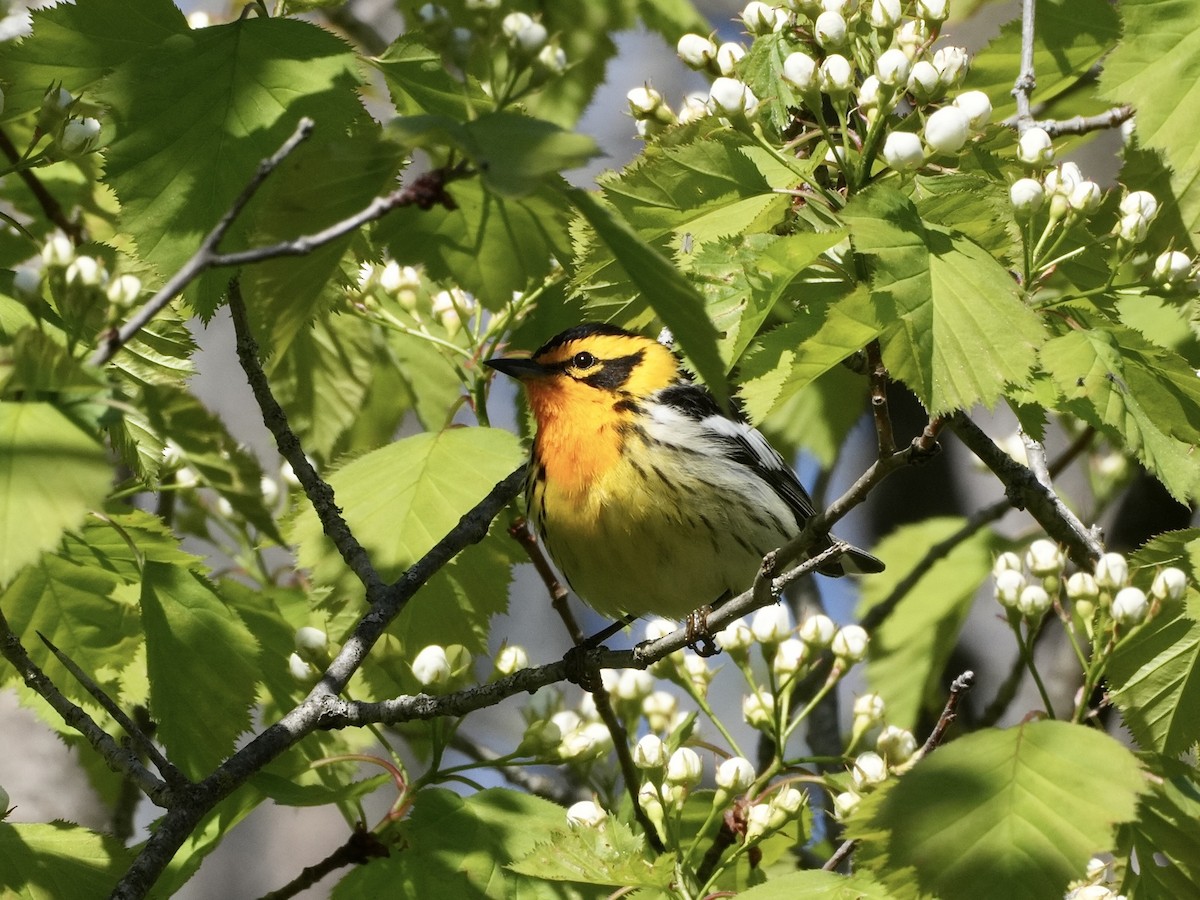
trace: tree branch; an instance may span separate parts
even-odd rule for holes
[[[29,688],[39,695],[61,716],[65,723],[80,733],[113,770],[131,779],[158,806],[165,807],[174,799],[171,788],[145,768],[134,753],[127,747],[123,747],[106,732],[80,707],[68,700],[57,687],[32,660],[0,611],[0,654],[12,664]]]
[[[1084,526],[1051,488],[1041,484],[1030,469],[1014,460],[997,446],[975,423],[961,411],[953,416],[953,428],[965,445],[980,458],[1005,486],[1008,501],[1014,508],[1027,510],[1048,534],[1066,548],[1068,554],[1077,565],[1088,570],[1102,553],[1103,549],[1096,535]]]
[[[1099,130],[1105,130],[1119,127],[1134,116],[1134,109],[1129,106],[1116,106],[1098,115],[1086,116],[1081,115],[1061,120],[1054,119],[1038,120],[1032,124],[1043,129],[1052,137],[1067,135],[1083,135]]]
[[[1030,98],[1032,93],[1036,88],[1036,79],[1034,59],[1034,48],[1036,17],[1036,0],[1022,0],[1022,37],[1020,70],[1011,93],[1015,98],[1017,108],[1016,125],[1019,134],[1033,126]]]

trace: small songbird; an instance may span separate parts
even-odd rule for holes
[[[751,585],[765,555],[799,533],[815,511],[811,499],[781,455],[747,421],[724,412],[706,388],[694,383],[675,355],[660,342],[610,325],[582,324],[556,335],[528,357],[495,358],[485,364],[522,382],[537,426],[526,490],[528,513],[551,558],[579,596],[598,612],[614,618],[654,614],[680,621],[695,609],[742,592]],[[884,563],[863,550],[852,548],[820,571],[831,576],[882,571]]]

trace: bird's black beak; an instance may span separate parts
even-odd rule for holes
[[[545,374],[546,370],[544,366],[530,358],[510,357],[484,360],[485,365],[511,377],[521,380],[537,377]]]

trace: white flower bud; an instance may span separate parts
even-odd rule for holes
[[[378,282],[384,291],[390,295],[397,295],[401,290],[408,289],[414,290],[420,287],[420,278],[415,268],[408,266],[401,266],[393,261],[389,261],[378,274]]]
[[[919,60],[912,65],[907,82],[907,89],[919,104],[924,104],[935,98],[940,92],[937,69],[928,60]]]
[[[554,44],[547,44],[538,53],[536,59],[537,64],[546,72],[553,75],[560,75],[566,71],[568,60],[565,52],[561,47]]]
[[[1007,608],[1016,610],[1021,592],[1026,586],[1026,578],[1019,570],[1004,570],[994,576],[995,582],[994,594],[997,601]]]
[[[141,294],[142,282],[138,277],[131,274],[123,274],[109,282],[106,291],[107,298],[116,307],[127,307],[135,303]]]
[[[1072,601],[1081,601],[1096,602],[1099,597],[1099,588],[1092,574],[1085,572],[1075,572],[1067,579],[1066,586],[1067,597]]]
[[[1030,572],[1036,576],[1043,578],[1047,576],[1060,574],[1065,563],[1065,557],[1058,545],[1052,541],[1044,539],[1038,539],[1031,544],[1026,555],[1026,564]]]
[[[1017,156],[1020,161],[1031,166],[1040,166],[1048,164],[1054,159],[1053,143],[1049,135],[1044,129],[1035,126],[1027,129],[1021,134],[1018,140]]]
[[[830,54],[821,64],[818,71],[818,80],[821,91],[835,97],[842,96],[848,93],[853,87],[853,70],[848,58],[838,54]]]
[[[1180,284],[1188,278],[1193,268],[1192,260],[1184,253],[1180,251],[1168,251],[1159,255],[1155,261],[1151,277],[1154,283],[1166,286],[1174,286]]]
[[[494,659],[494,671],[500,677],[506,677],[528,667],[529,663],[528,653],[523,646],[515,645],[504,645]]]
[[[672,633],[675,629],[675,623],[661,617],[655,617],[647,620],[644,625],[645,640],[650,641],[655,641]]]
[[[892,48],[883,52],[876,61],[875,72],[881,83],[890,87],[899,87],[907,85],[911,69],[911,62],[903,51],[896,48]]]
[[[216,501],[216,511],[221,518],[228,519],[232,518],[236,515],[234,508],[228,499],[223,496],[219,496]]]
[[[810,56],[802,52],[795,52],[790,54],[785,58],[782,69],[782,78],[802,92],[807,92],[813,90],[817,83],[817,64]]]
[[[787,20],[787,15],[783,10],[775,8],[759,0],[753,0],[741,11],[740,16],[748,31],[752,34],[769,34],[782,28]]]
[[[45,113],[60,117],[67,112],[76,100],[69,91],[61,87],[56,88],[52,85],[44,94],[40,109]]]
[[[1115,231],[1120,241],[1133,245],[1141,244],[1147,237],[1149,224],[1148,220],[1141,215],[1135,213],[1122,216]]]
[[[197,472],[194,468],[185,465],[179,468],[174,474],[174,480],[176,485],[181,489],[186,490],[194,488],[198,486],[201,481]]]
[[[840,48],[845,45],[847,37],[847,26],[845,18],[839,12],[825,11],[818,16],[814,24],[814,35],[817,42],[821,47],[827,50]]]
[[[566,818],[569,826],[573,828],[597,828],[605,823],[607,819],[607,812],[598,804],[592,800],[578,801],[566,810]]]
[[[93,149],[98,139],[101,128],[100,122],[94,118],[88,117],[83,119],[75,118],[69,119],[63,129],[62,135],[59,141],[59,147],[63,153],[69,156],[83,155]]]
[[[1031,584],[1022,589],[1017,599],[1016,608],[1021,615],[1029,620],[1039,618],[1047,612],[1051,605],[1051,599],[1048,593],[1040,584]]]
[[[739,794],[747,790],[754,782],[756,778],[756,772],[753,765],[745,758],[735,756],[725,760],[717,767],[715,779],[717,787],[730,793]]]
[[[858,90],[858,109],[863,115],[868,117],[869,121],[873,121],[872,117],[879,108],[883,97],[883,90],[880,80],[873,74],[864,79]]]
[[[769,831],[772,815],[772,810],[769,803],[758,803],[751,806],[746,813],[746,827],[745,842],[750,844],[762,838]]]
[[[705,659],[697,654],[685,652],[682,656],[682,674],[691,684],[696,693],[702,696],[705,694],[714,674],[713,670],[709,668]]]
[[[498,9],[500,6],[500,0],[466,0],[465,5],[467,9],[477,11],[486,11]]]
[[[883,159],[890,168],[903,173],[914,171],[922,166],[924,162],[924,148],[920,137],[914,133],[894,131],[887,134],[882,151]]]
[[[1126,587],[1117,592],[1113,600],[1112,609],[1113,618],[1120,624],[1128,626],[1137,624],[1145,620],[1149,609],[1149,605],[1145,592],[1135,587]]]
[[[680,124],[687,124],[707,117],[710,113],[707,103],[707,94],[699,92],[692,92],[685,97],[678,114],[678,120]]]
[[[318,628],[310,626],[303,626],[295,631],[294,642],[297,651],[303,653],[322,653],[328,649],[328,636],[326,632]]]
[[[848,17],[858,10],[858,0],[820,0],[819,7],[824,11],[833,11]]]
[[[426,687],[432,687],[444,684],[448,681],[451,675],[451,667],[444,647],[435,644],[427,646],[420,651],[412,662],[411,667],[414,675],[420,684]]]
[[[734,74],[738,62],[745,56],[746,50],[739,44],[731,42],[721,44],[717,49],[716,56],[716,65],[720,75],[729,77]]]
[[[553,714],[550,718],[550,723],[556,727],[560,734],[564,736],[581,728],[583,724],[583,720],[579,714],[573,710],[563,710]]]
[[[1151,596],[1160,601],[1177,601],[1184,596],[1187,586],[1187,575],[1181,570],[1174,567],[1169,567],[1157,573],[1151,588]]]
[[[990,119],[993,109],[990,99],[986,93],[977,90],[962,92],[953,101],[954,105],[966,113],[972,130],[977,132],[983,129]]]
[[[889,31],[894,30],[901,18],[902,12],[900,0],[872,0],[869,18],[871,26],[878,31]]]
[[[970,121],[967,113],[955,106],[947,106],[937,110],[930,115],[925,124],[924,131],[925,142],[934,152],[944,154],[956,154],[963,147],[970,136]]]
[[[640,739],[635,746],[633,753],[633,763],[640,769],[658,769],[664,767],[667,761],[666,745],[656,734],[648,734]]]
[[[861,724],[863,730],[882,720],[885,712],[885,704],[883,698],[876,693],[868,693],[857,697],[853,705],[853,714],[855,721],[855,729],[857,730]]]
[[[709,96],[710,107],[715,114],[730,117],[744,116],[749,117],[755,113],[759,101],[748,86],[739,80],[727,77],[720,77],[715,79],[710,89]]]
[[[785,682],[795,677],[804,667],[808,653],[807,645],[795,638],[789,638],[780,642],[777,648],[772,665],[775,677],[781,682]]]
[[[642,711],[651,730],[658,732],[664,731],[670,726],[677,709],[677,701],[674,695],[668,692],[659,690],[652,693],[645,698],[642,705]]]
[[[949,10],[949,0],[917,0],[916,7],[916,15],[928,23],[935,25],[941,24],[948,18]]]
[[[658,110],[664,104],[664,99],[661,93],[647,85],[630,89],[626,96],[633,117],[639,120],[653,118]]]
[[[1099,208],[1102,200],[1102,191],[1097,183],[1089,180],[1083,180],[1076,184],[1068,199],[1071,210],[1083,216],[1089,216]]]
[[[850,664],[861,661],[866,656],[869,639],[867,633],[860,625],[847,625],[839,629],[835,634],[830,645],[832,651],[838,659]]]
[[[731,623],[715,636],[717,645],[736,659],[742,659],[754,641],[754,635],[752,630],[743,620],[739,619]]]
[[[640,704],[654,690],[654,678],[648,671],[635,669],[624,669],[619,675],[612,693],[619,700],[627,702]]]
[[[775,703],[774,695],[764,690],[747,696],[743,699],[742,708],[743,716],[748,724],[755,728],[766,729],[772,727],[774,721]]]
[[[681,747],[671,754],[667,762],[665,779],[666,783],[692,789],[700,783],[703,772],[702,760],[695,750],[688,747]]]
[[[938,71],[939,82],[943,89],[949,89],[961,83],[965,76],[969,67],[969,56],[964,48],[951,46],[941,48],[935,52],[932,60],[934,68]]]
[[[1038,210],[1043,205],[1045,193],[1042,185],[1038,180],[1030,178],[1021,178],[1010,187],[1010,199],[1016,212],[1022,216],[1027,217]]]
[[[914,735],[909,731],[893,725],[887,725],[882,731],[876,742],[876,750],[886,761],[888,765],[893,767],[901,765],[911,759],[917,749],[917,743]]]
[[[1102,589],[1111,591],[1119,589],[1125,586],[1128,580],[1128,564],[1124,556],[1118,553],[1106,553],[1095,563],[1094,574],[1096,584]]]
[[[677,54],[684,64],[695,70],[702,70],[706,68],[715,60],[717,53],[717,46],[710,38],[697,34],[690,33],[682,36],[677,43]]]
[[[804,643],[817,650],[823,649],[829,646],[837,629],[835,623],[828,617],[822,614],[815,614],[807,617],[801,625],[799,631],[799,637]]]
[[[753,614],[750,627],[755,639],[760,643],[772,645],[778,644],[790,635],[793,630],[793,625],[790,610],[782,602],[761,608]]]
[[[1120,212],[1124,215],[1139,215],[1148,222],[1156,216],[1158,209],[1158,202],[1154,195],[1146,191],[1141,190],[1128,193],[1122,200],[1120,204]]]
[[[281,495],[281,491],[278,483],[272,478],[264,474],[260,479],[260,491],[264,504],[268,506],[275,506]]]
[[[549,34],[543,25],[521,11],[506,15],[501,24],[502,31],[509,44],[518,54],[533,58],[546,45]]]
[[[852,771],[852,779],[855,786],[860,790],[868,790],[885,781],[888,776],[887,765],[883,758],[875,752],[868,751],[858,755],[854,761]]]
[[[52,267],[65,268],[73,261],[75,253],[74,246],[68,237],[62,231],[55,231],[47,239],[42,248],[41,257],[46,265]]]
[[[67,268],[65,277],[68,284],[78,284],[89,287],[100,286],[104,280],[104,273],[100,263],[97,259],[89,256],[80,256],[73,260]]]
[[[995,561],[992,568],[993,576],[997,576],[1002,572],[1010,570],[1021,572],[1023,567],[1021,558],[1015,553],[1011,551],[1005,551],[998,556]]]
[[[839,819],[843,820],[853,812],[861,800],[861,795],[853,791],[846,791],[836,795],[833,800],[835,816]]]
[[[770,804],[773,813],[771,824],[776,828],[783,827],[787,821],[795,818],[800,812],[804,805],[804,794],[796,788],[788,785],[775,792]]]
[[[288,658],[288,668],[289,672],[294,679],[302,684],[310,684],[315,682],[320,674],[312,665],[297,653],[293,651]]]
[[[930,39],[929,27],[923,19],[917,18],[905,22],[901,24],[896,34],[896,43],[912,60],[916,59],[922,48]]]
[[[40,266],[32,265],[20,265],[15,268],[13,277],[12,286],[15,295],[19,298],[29,299],[37,296],[40,290],[42,279],[42,270]]]

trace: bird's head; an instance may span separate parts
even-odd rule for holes
[[[640,400],[682,379],[680,363],[667,347],[652,339],[606,324],[584,324],[569,329],[553,337],[528,357],[506,357],[487,360],[484,364],[523,382],[540,425],[564,410],[582,411],[602,405],[612,407],[615,402]]]

